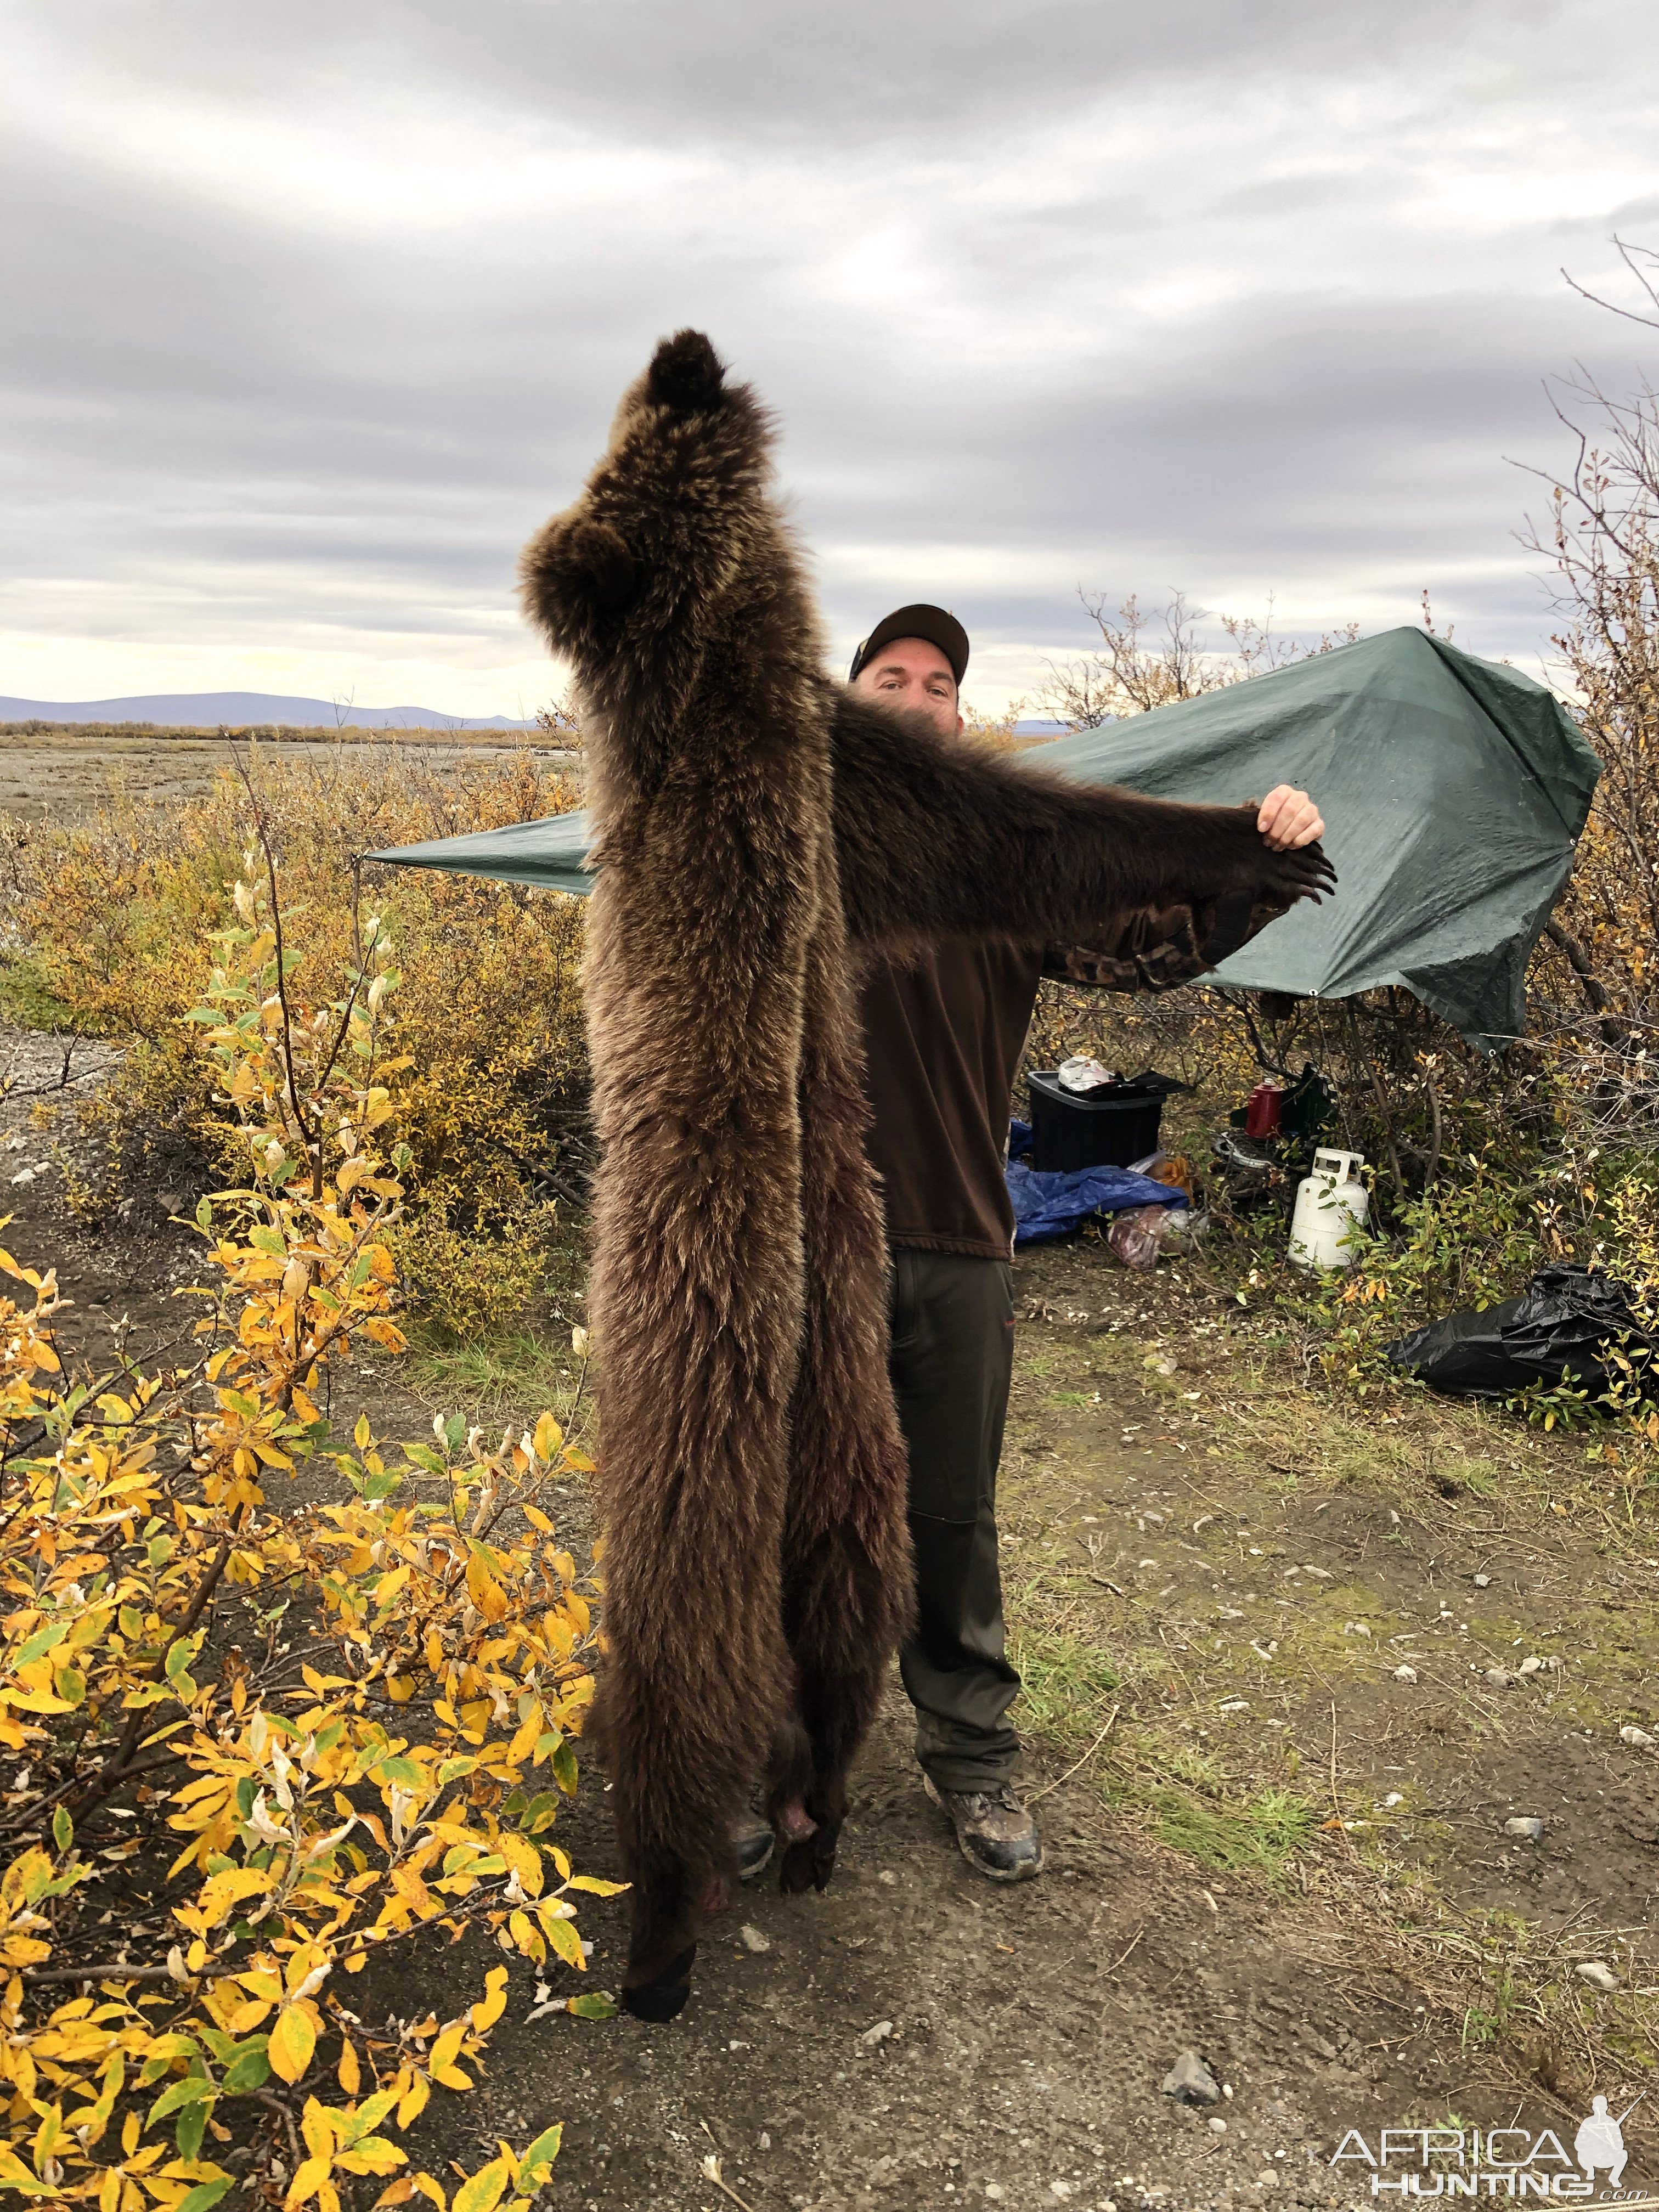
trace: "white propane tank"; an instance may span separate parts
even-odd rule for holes
[[[1316,1151],[1312,1172],[1299,1184],[1295,1202],[1289,1244],[1289,1257],[1297,1264],[1327,1270],[1352,1266],[1357,1251],[1347,1241],[1353,1228],[1366,1221],[1370,1196],[1355,1171],[1365,1164],[1364,1154],[1321,1148]]]

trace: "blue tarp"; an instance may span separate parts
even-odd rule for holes
[[[1030,1146],[1030,1126],[1016,1118],[1011,1121],[1010,1158],[1005,1172],[1016,1219],[1015,1246],[1055,1240],[1072,1232],[1092,1215],[1147,1205],[1187,1206],[1186,1194],[1123,1167],[1103,1166],[1066,1172],[1039,1172],[1022,1164],[1017,1156]]]

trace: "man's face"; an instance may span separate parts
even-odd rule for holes
[[[919,638],[899,638],[882,647],[860,672],[854,684],[893,706],[924,713],[945,736],[959,734],[963,726],[958,709],[957,688],[949,659],[937,646]]]

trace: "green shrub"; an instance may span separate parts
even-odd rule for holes
[[[40,958],[22,953],[0,960],[0,1019],[24,1030],[56,1030],[72,1027],[73,1012],[68,1003],[53,993]]]
[[[422,1312],[446,1335],[465,1343],[495,1336],[511,1328],[540,1291],[547,1274],[553,1207],[538,1207],[517,1214],[498,1214],[466,1228],[452,1218],[452,1203],[441,1195],[422,1206],[392,1238],[403,1280]]]

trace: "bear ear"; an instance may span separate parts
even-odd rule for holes
[[[597,520],[579,524],[571,532],[564,551],[572,572],[584,581],[594,604],[608,613],[617,613],[635,597],[637,567],[625,541],[616,530]]]
[[[574,617],[618,614],[635,595],[637,566],[622,535],[605,523],[579,514],[557,518],[526,550],[522,569],[526,610],[551,632]]]
[[[690,412],[711,409],[720,398],[726,369],[705,334],[687,328],[660,342],[647,374],[647,397],[676,412]]]

